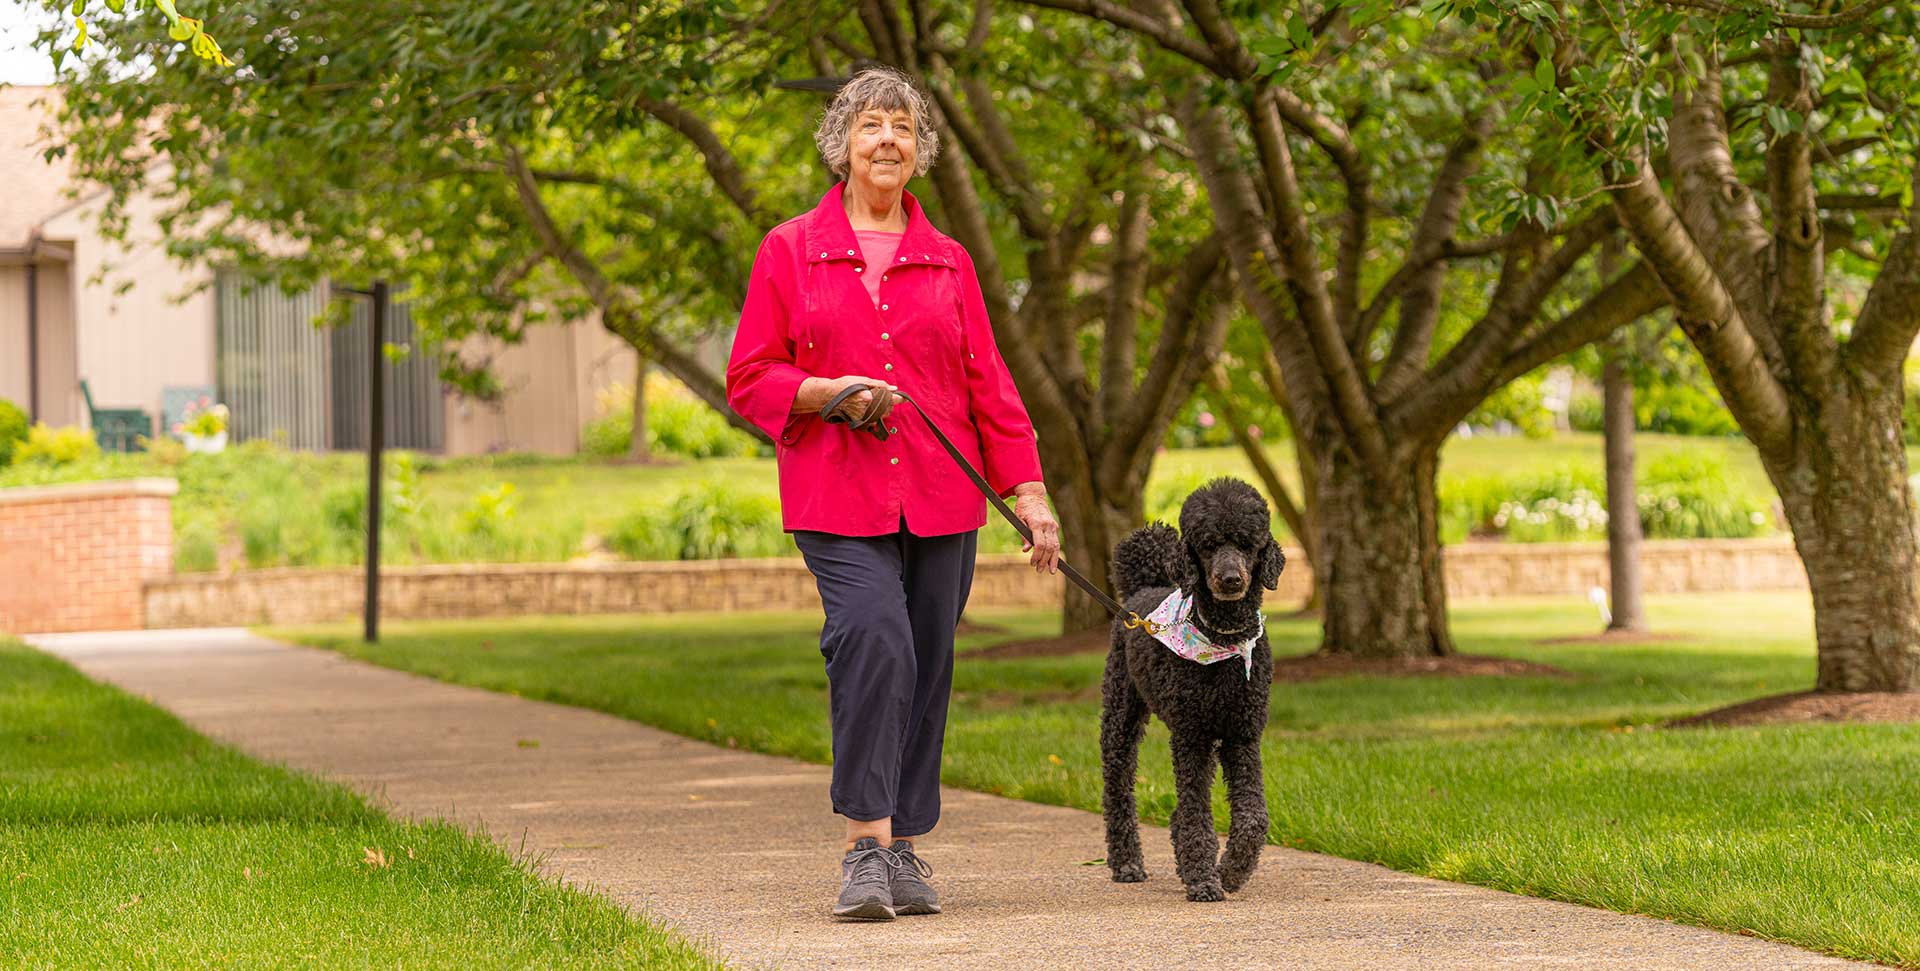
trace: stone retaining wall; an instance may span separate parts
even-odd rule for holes
[[[0,489],[0,632],[38,633],[141,628],[144,619],[143,584],[171,573],[173,556],[171,498],[179,489],[172,479],[132,479],[51,486]]]
[[[384,616],[392,620],[584,613],[820,609],[813,578],[799,558],[743,560],[544,565],[459,565],[385,569],[380,589]],[[189,575],[150,580],[145,587],[147,627],[218,626],[328,622],[357,618],[362,605],[365,578],[359,569],[288,569],[245,572],[228,577]],[[1513,596],[1584,596],[1592,587],[1607,585],[1605,544],[1518,544],[1472,543],[1448,548],[1445,557],[1450,597],[1461,599]],[[1648,593],[1805,589],[1805,575],[1788,539],[1647,542],[1642,559]],[[1035,575],[1023,554],[980,555],[968,605],[979,607],[1043,607],[1057,605],[1066,577]],[[1273,599],[1291,604],[1305,595],[1308,578],[1304,558],[1289,550],[1290,564]]]

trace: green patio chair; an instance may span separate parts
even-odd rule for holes
[[[86,380],[82,379],[80,385],[89,413],[91,426],[102,450],[118,452],[134,452],[140,449],[137,440],[141,436],[152,437],[152,417],[142,409],[103,409],[96,407]]]

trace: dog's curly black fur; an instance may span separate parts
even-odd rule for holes
[[[1216,901],[1241,888],[1255,867],[1269,829],[1259,747],[1267,720],[1273,656],[1264,633],[1255,646],[1250,678],[1245,665],[1233,659],[1205,665],[1177,656],[1142,628],[1129,629],[1116,618],[1104,680],[1101,737],[1108,864],[1117,883],[1145,880],[1134,791],[1138,747],[1150,712],[1169,726],[1178,800],[1170,823],[1177,870],[1190,901]],[[1285,557],[1272,535],[1267,501],[1247,483],[1222,476],[1193,491],[1182,505],[1179,531],[1157,522],[1135,531],[1115,547],[1110,575],[1125,607],[1144,618],[1177,586],[1193,595],[1195,624],[1214,642],[1240,642],[1258,625],[1263,591],[1277,588]],[[1210,795],[1216,754],[1225,772],[1231,814],[1227,844],[1217,863]]]

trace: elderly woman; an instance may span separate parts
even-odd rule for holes
[[[974,267],[967,250],[934,228],[905,184],[931,167],[939,145],[925,97],[899,72],[874,68],[852,78],[828,107],[814,137],[827,163],[840,179],[813,210],[775,227],[759,246],[727,371],[728,403],[775,440],[783,520],[814,576],[826,616],[819,647],[826,660],[832,737],[831,807],[848,821],[837,917],[880,920],[941,910],[913,841],[934,828],[940,811],[939,776],[956,628],[970,589],[978,529],[986,523],[987,502],[910,404],[892,408],[896,388],[916,401],[1001,497],[1013,496],[1015,513],[1033,532],[1030,563],[1040,572],[1057,572],[1059,533],[1047,502],[1033,427],[995,343]],[[869,385],[830,410],[853,423],[829,425],[821,411],[854,384]]]

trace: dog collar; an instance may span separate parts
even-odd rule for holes
[[[1210,664],[1235,657],[1243,658],[1247,677],[1250,681],[1254,646],[1264,633],[1264,612],[1260,612],[1256,632],[1243,642],[1221,644],[1211,640],[1193,622],[1194,598],[1176,587],[1146,618],[1160,625],[1153,637],[1181,657],[1203,664]]]

